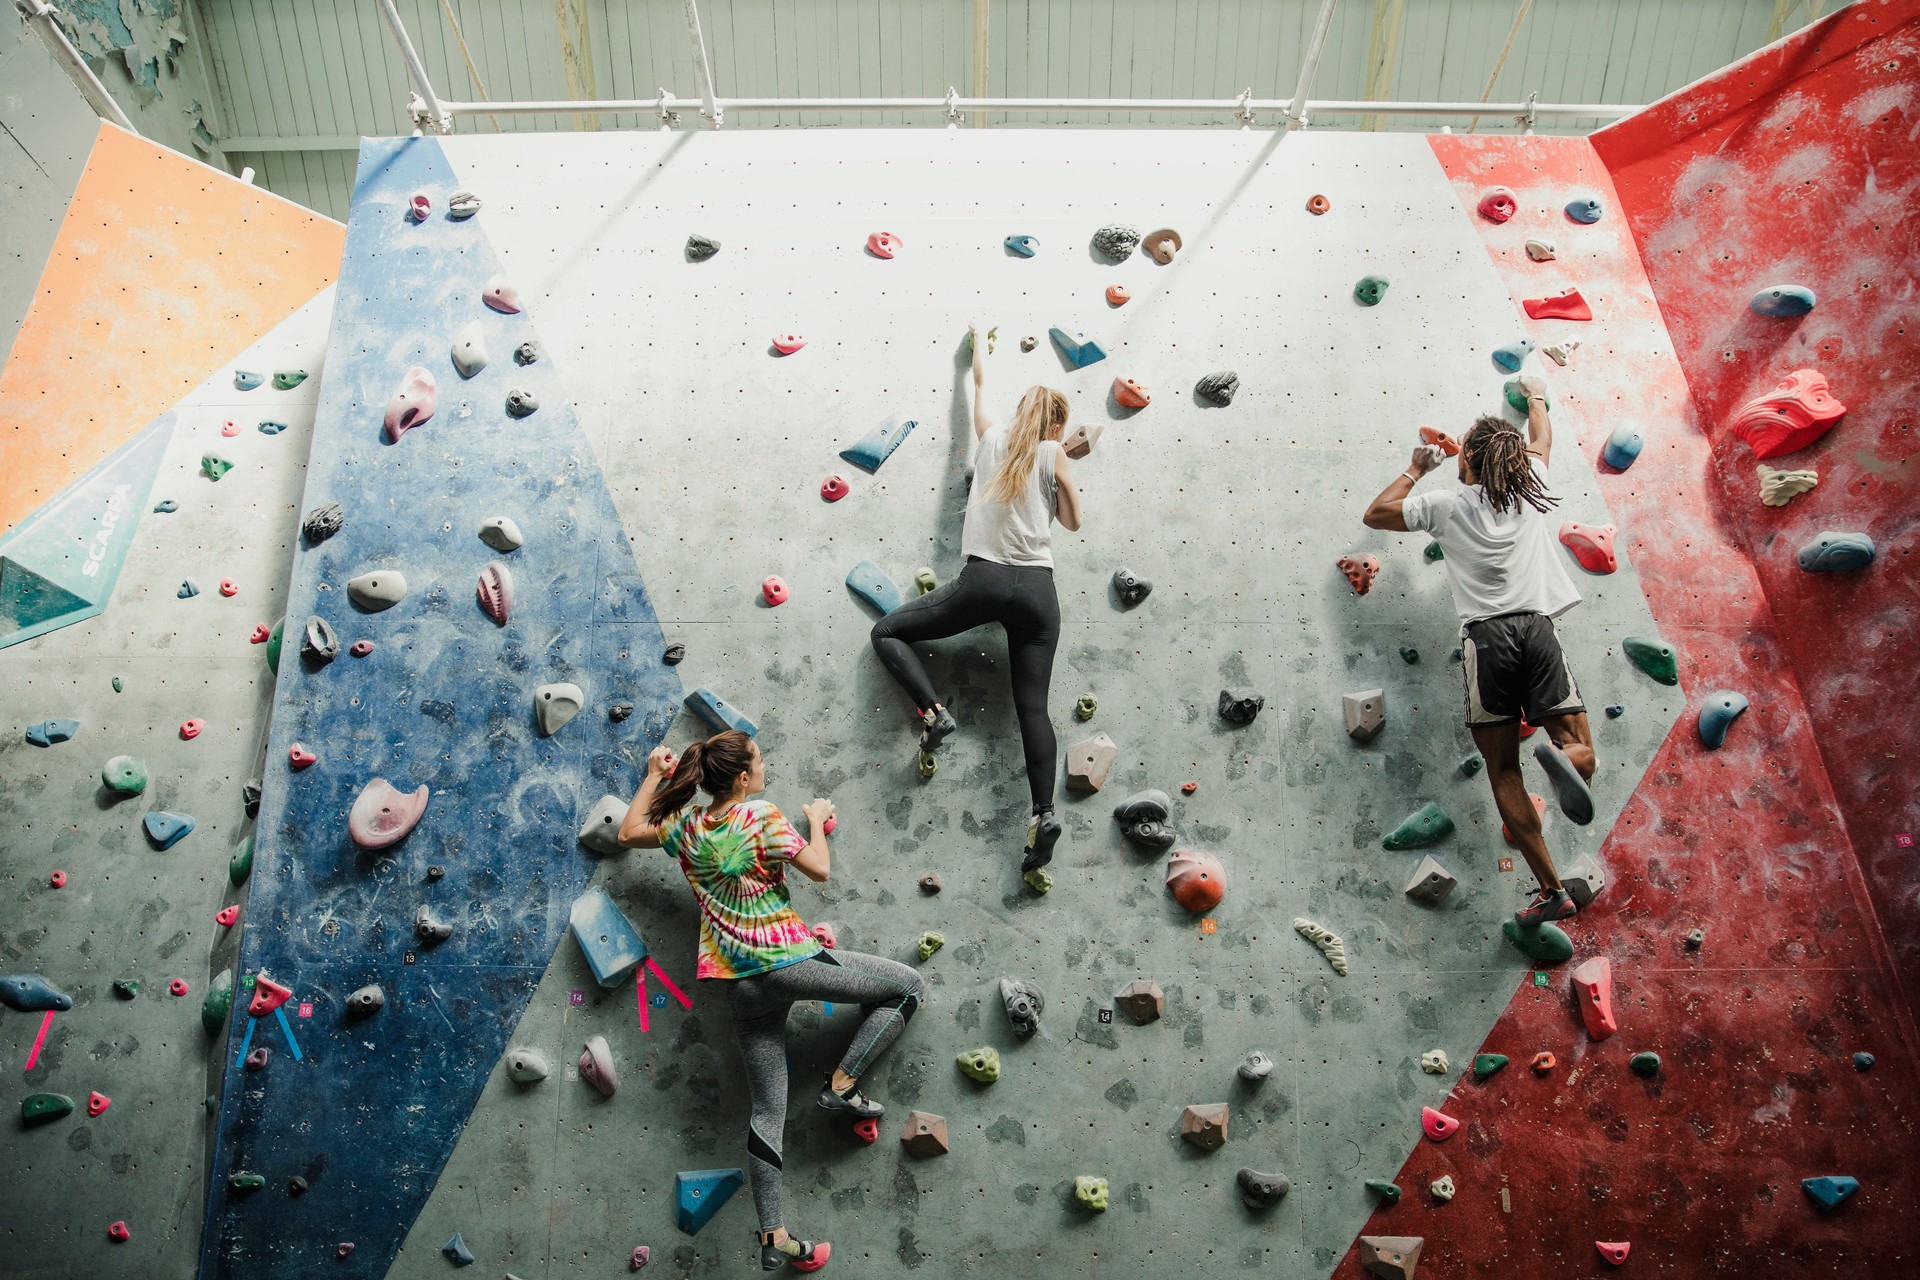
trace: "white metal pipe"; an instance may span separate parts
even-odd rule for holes
[[[931,111],[1059,111],[1102,113],[1137,111],[1207,113],[1240,116],[1244,111],[1283,112],[1292,107],[1288,101],[1234,98],[1217,100],[921,97],[917,98],[713,98],[719,111]],[[1306,116],[1331,115],[1471,116],[1475,114],[1524,116],[1530,109],[1535,116],[1619,118],[1641,110],[1641,105],[1609,103],[1569,104],[1315,100],[1304,103]],[[703,111],[702,100],[670,97],[626,100],[442,101],[439,107],[452,116],[483,114],[656,114],[663,108],[670,112]]]
[[[435,91],[392,0],[376,0],[395,38],[416,91],[423,97],[439,132],[450,132],[452,115]]]
[[[1284,111],[1287,129],[1297,129],[1305,124],[1309,107],[1307,96],[1310,91],[1329,32],[1336,0],[1323,0],[1296,85],[1295,93]]]
[[[42,40],[98,115],[137,135],[138,130],[70,41],[55,19],[56,10],[44,0],[16,0],[16,5],[25,21],[37,30]]]
[[[702,30],[695,0],[684,0],[685,16],[693,55],[698,87],[705,105],[700,113],[709,121],[709,127],[717,129],[721,126],[724,109],[717,103]]]

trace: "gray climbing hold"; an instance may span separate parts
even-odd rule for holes
[[[584,693],[578,685],[570,682],[557,682],[539,686],[535,691],[534,701],[535,717],[541,737],[551,736],[577,715],[584,704]]]
[[[347,582],[346,587],[349,598],[355,605],[368,612],[380,612],[395,605],[407,595],[408,585],[404,574],[396,570],[376,570],[356,576]]]
[[[517,1084],[532,1084],[546,1079],[550,1073],[550,1067],[543,1054],[537,1049],[523,1046],[510,1049],[506,1058],[507,1068],[510,1079]]]
[[[1128,607],[1136,606],[1149,596],[1153,589],[1152,583],[1123,566],[1115,570],[1112,579],[1112,584],[1123,606]]]
[[[1343,695],[1343,713],[1346,731],[1355,741],[1369,742],[1380,733],[1385,724],[1386,712],[1384,690],[1378,688]]]
[[[1867,567],[1874,562],[1877,552],[1874,542],[1866,534],[1828,530],[1820,532],[1816,538],[1799,549],[1797,559],[1799,567],[1810,572],[1844,572]]]
[[[1203,376],[1196,385],[1195,391],[1202,399],[1219,406],[1225,406],[1231,403],[1239,387],[1239,380],[1236,373],[1222,370]]]
[[[183,838],[195,828],[195,820],[187,813],[155,810],[146,814],[143,819],[143,826],[148,837],[156,849],[165,850]]]
[[[1264,1210],[1285,1197],[1291,1189],[1290,1181],[1284,1174],[1276,1173],[1269,1174],[1257,1172],[1249,1167],[1243,1167],[1236,1173],[1236,1183],[1244,1204],[1251,1210]]]
[[[383,989],[378,983],[367,985],[357,989],[347,997],[345,1004],[347,1015],[354,1017],[368,1017],[383,1009],[386,997]]]
[[[321,665],[331,663],[338,655],[340,646],[337,635],[327,622],[316,615],[308,618],[304,628],[301,650],[303,659]]]
[[[1164,792],[1154,788],[1132,794],[1115,807],[1114,816],[1121,823],[1124,836],[1136,843],[1158,850],[1170,848],[1177,837],[1169,822],[1170,797]]]
[[[453,932],[453,924],[440,920],[430,904],[423,903],[416,910],[413,917],[413,927],[416,938],[424,944],[433,945],[447,940]]]
[[[1024,980],[1003,976],[998,986],[1006,1014],[1016,1033],[1022,1036],[1030,1036],[1037,1030],[1044,1007],[1044,999],[1037,989]]]
[[[1223,1102],[1214,1104],[1192,1104],[1185,1107],[1180,1118],[1179,1131],[1182,1139],[1203,1150],[1216,1150],[1226,1142],[1230,1111],[1229,1104]]]
[[[447,216],[450,220],[459,221],[467,220],[479,212],[482,206],[480,198],[472,192],[462,190],[454,193],[448,200]]]
[[[1160,1019],[1163,1015],[1165,999],[1164,994],[1158,983],[1151,979],[1136,979],[1129,983],[1115,996],[1114,1004],[1136,1024],[1141,1025]]]
[[[463,1240],[460,1234],[456,1234],[442,1246],[441,1250],[457,1268],[470,1265],[475,1261],[475,1257]]]
[[[1252,723],[1264,706],[1265,696],[1249,688],[1222,689],[1218,699],[1217,708],[1220,718],[1232,724],[1245,726]]]
[[[302,529],[304,536],[311,545],[323,542],[338,533],[344,522],[344,510],[338,502],[329,502],[312,509],[303,520]]]
[[[721,247],[720,242],[699,234],[690,234],[686,242],[685,253],[690,262],[703,262],[718,253]]]
[[[485,337],[482,323],[476,320],[461,328],[453,338],[450,354],[457,371],[463,379],[470,379],[486,368],[491,361],[485,346]]]
[[[1414,1280],[1424,1244],[1423,1237],[1363,1236],[1359,1237],[1359,1257],[1364,1271],[1383,1280]]]
[[[1094,248],[1109,259],[1116,261],[1124,260],[1132,254],[1140,242],[1141,234],[1135,227],[1119,224],[1114,224],[1102,228],[1094,234],[1092,243]]]
[[[1117,757],[1118,746],[1106,733],[1102,732],[1066,748],[1066,778],[1069,789],[1086,792],[1097,791],[1103,787],[1112,765]]]
[[[1275,1064],[1266,1052],[1255,1049],[1249,1052],[1236,1069],[1236,1073],[1242,1080],[1253,1083],[1266,1079],[1272,1072]]]
[[[399,842],[416,827],[424,815],[430,796],[429,788],[424,783],[411,793],[401,792],[383,778],[376,777],[366,784],[349,810],[348,829],[351,840],[360,848],[372,850],[384,849]]]
[[[629,807],[629,802],[608,794],[595,804],[588,814],[578,834],[579,843],[593,852],[610,855],[621,853],[625,848],[618,839],[618,833]]]
[[[530,340],[521,343],[515,348],[514,357],[516,364],[523,366],[532,365],[538,361],[541,353],[537,342]]]
[[[66,718],[51,718],[29,726],[25,731],[25,741],[29,744],[45,748],[72,740],[80,726],[77,720]]]
[[[618,1089],[618,1073],[606,1037],[595,1035],[587,1039],[577,1064],[581,1076],[605,1097],[611,1097]]]
[[[663,652],[661,661],[668,666],[676,666],[684,659],[686,652],[685,644],[675,643],[668,646]]]
[[[1458,880],[1433,857],[1429,855],[1424,857],[1413,873],[1404,890],[1405,895],[1417,901],[1431,905],[1437,903],[1456,887]]]
[[[102,784],[109,789],[120,794],[133,795],[142,794],[148,785],[149,775],[143,761],[129,755],[121,755],[110,758],[105,764],[102,771]]]
[[[152,510],[157,513],[172,513],[178,510],[178,501],[171,499],[164,499],[154,505]]]
[[[1561,873],[1562,884],[1583,911],[1604,889],[1606,881],[1603,869],[1592,854],[1583,854]]]
[[[517,419],[527,417],[536,412],[539,406],[538,398],[532,390],[523,388],[515,388],[508,392],[505,403],[506,412],[512,417]]]
[[[190,577],[183,581],[176,593],[178,598],[185,599],[197,596],[200,592],[196,582]]]
[[[73,1003],[72,998],[56,988],[42,975],[35,972],[0,976],[0,1002],[18,1011],[30,1012],[71,1010]]]
[[[1699,712],[1697,726],[1699,736],[1704,748],[1711,750],[1721,747],[1733,722],[1748,709],[1749,701],[1744,695],[1734,691],[1721,690],[1708,694]]]
[[[500,552],[511,552],[524,545],[525,540],[516,522],[509,516],[495,516],[484,521],[479,527],[478,536],[485,544]]]
[[[632,715],[635,708],[633,702],[619,701],[611,704],[608,710],[609,720],[615,723],[621,723],[627,720]]]

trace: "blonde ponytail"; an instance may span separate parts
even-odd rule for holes
[[[986,490],[983,501],[1009,503],[1019,498],[1034,467],[1041,440],[1059,440],[1065,429],[1069,408],[1067,397],[1059,391],[1037,385],[1030,388],[1021,399],[1009,432],[1008,452],[1002,467]]]

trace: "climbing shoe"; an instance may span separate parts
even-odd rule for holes
[[[1029,825],[1025,850],[1021,866],[1023,875],[1048,865],[1052,858],[1054,848],[1064,829],[1050,808],[1032,816]]]
[[[1539,890],[1527,907],[1516,912],[1514,918],[1516,925],[1523,929],[1535,928],[1544,923],[1561,920],[1574,916],[1578,911],[1578,907],[1566,889],[1562,888],[1553,891]]]
[[[807,1242],[790,1237],[783,1246],[764,1242],[761,1247],[761,1264],[764,1271],[774,1271],[787,1264],[802,1272],[814,1272],[825,1266],[830,1257],[831,1245],[827,1242]]]
[[[830,1081],[823,1087],[816,1103],[821,1109],[849,1114],[859,1119],[872,1119],[884,1115],[884,1106],[866,1095],[855,1085],[843,1094],[834,1092]]]
[[[923,753],[934,751],[944,739],[958,728],[957,722],[946,709],[942,707],[922,712],[921,717],[923,727],[920,737],[920,748]]]
[[[1561,810],[1569,820],[1580,825],[1587,825],[1593,820],[1594,812],[1593,800],[1587,784],[1565,754],[1557,745],[1549,741],[1542,741],[1534,749],[1535,757],[1553,785]]]

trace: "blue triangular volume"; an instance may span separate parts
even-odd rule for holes
[[[356,1275],[384,1275],[417,1217],[567,928],[567,906],[588,887],[594,861],[577,846],[575,814],[585,802],[638,785],[633,765],[663,738],[682,694],[628,540],[551,348],[527,366],[507,354],[538,338],[534,296],[514,315],[487,309],[482,291],[503,269],[480,216],[460,222],[439,215],[463,183],[435,139],[388,139],[363,143],[300,510],[338,501],[346,518],[331,539],[296,547],[287,594],[293,633],[309,613],[376,643],[385,663],[281,664],[266,755],[282,761],[294,740],[336,744],[295,783],[284,765],[265,773],[240,971],[269,971],[324,1013],[298,1024],[303,1058],[298,1084],[224,1088],[211,1165],[199,1271],[204,1280],[305,1280],[350,1227]],[[391,873],[374,874],[346,835],[346,813],[373,777],[432,792],[427,812],[405,842],[380,852]],[[528,541],[510,556],[518,591],[510,622],[498,627],[480,608],[474,585],[496,552],[477,538],[478,522],[493,512],[512,513]],[[431,584],[376,615],[360,613],[322,584],[342,582],[371,565],[403,565],[410,580]],[[592,707],[552,738],[538,738],[528,707],[538,684],[579,683]],[[388,440],[385,407],[416,365],[438,383],[435,416]],[[301,1172],[310,1185],[303,1197],[232,1198],[226,1180],[236,1168]],[[377,981],[388,994],[374,1035],[336,1015],[353,989]],[[450,359],[454,334],[477,320],[493,360],[464,380]],[[454,926],[452,936],[428,948],[415,942],[412,915],[423,904]],[[406,217],[411,193],[428,192],[436,214],[417,224]],[[516,419],[505,408],[511,391],[532,392],[538,410]],[[617,617],[594,617],[610,583],[623,584]],[[229,1028],[229,1070],[250,1019]],[[603,713],[616,698],[636,708],[623,723]],[[445,881],[429,883],[425,868],[450,863]]]
[[[683,1171],[675,1174],[676,1218],[679,1229],[688,1235],[697,1234],[744,1184],[744,1174],[739,1168],[697,1171]]]
[[[101,613],[110,597],[171,436],[176,413],[170,409],[0,539],[0,649]]]

